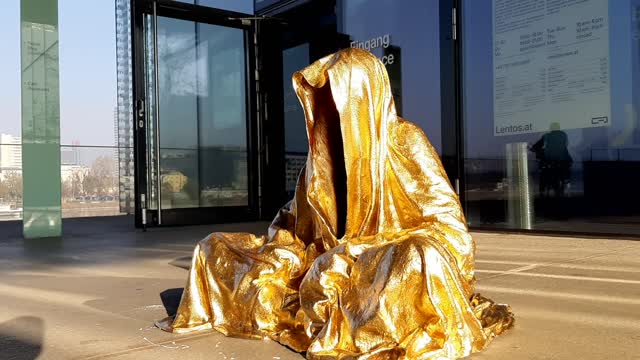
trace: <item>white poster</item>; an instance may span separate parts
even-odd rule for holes
[[[549,131],[551,129],[569,129],[607,126],[611,125],[608,0],[492,0],[493,21],[494,113],[494,135],[498,136]]]

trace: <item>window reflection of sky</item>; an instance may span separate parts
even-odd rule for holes
[[[179,148],[194,149],[200,147],[246,147],[246,128],[244,48],[243,30],[207,24],[198,24],[188,21],[166,18],[159,18],[158,27],[158,36],[160,115],[161,126],[160,131],[162,146],[168,148]]]
[[[438,1],[404,0],[400,3],[390,0],[345,0],[341,2],[339,17],[342,21],[339,25],[339,31],[348,34],[353,41],[364,41],[389,34],[392,46],[400,47],[401,59],[402,116],[415,123],[423,129],[437,150],[441,149],[440,92],[440,46],[439,32],[440,26]],[[381,59],[384,54],[384,47],[376,47],[372,52]]]
[[[515,142],[535,142],[542,134],[511,135],[502,137],[493,137],[493,97],[492,85],[493,81],[492,62],[492,25],[491,0],[465,0],[463,6],[463,73],[463,94],[466,135],[466,153],[472,158],[504,158],[505,144]],[[638,79],[639,66],[638,61],[638,41],[633,45],[630,28],[632,23],[630,10],[632,3],[640,6],[639,0],[617,0],[609,2],[611,93],[611,127],[567,130],[571,153],[577,161],[576,166],[581,166],[580,160],[589,160],[593,151],[614,147],[631,147],[640,148],[640,135],[637,122],[637,110],[640,105],[638,98],[639,86],[634,84],[633,78]],[[637,154],[640,161],[640,149]]]
[[[254,14],[254,0],[189,0],[174,0],[177,1],[192,4],[194,4],[216,8],[232,11],[250,14]]]
[[[285,152],[289,153],[293,152],[304,153],[308,152],[308,143],[306,131],[305,119],[303,110],[298,101],[297,96],[293,88],[292,79],[292,75],[297,71],[309,64],[309,43],[305,43],[288,49],[283,50],[283,86],[284,102],[285,142]]]

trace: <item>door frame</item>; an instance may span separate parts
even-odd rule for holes
[[[134,154],[135,174],[134,178],[135,206],[135,226],[142,229],[151,226],[191,225],[238,221],[255,221],[258,217],[258,160],[257,143],[258,139],[257,108],[255,93],[255,45],[254,41],[255,25],[251,19],[253,15],[167,0],[131,0],[131,42],[134,112]],[[157,210],[146,209],[149,201],[148,186],[147,132],[148,122],[146,99],[152,94],[146,94],[145,78],[144,15],[153,15],[159,16],[240,29],[244,30],[246,90],[245,88],[247,158],[248,202],[247,206],[204,207],[160,210],[162,221],[158,225],[157,218]],[[158,201],[159,208],[162,201]]]
[[[261,67],[270,70],[261,72],[261,80],[266,84],[261,87],[261,105],[265,110],[263,117],[265,152],[264,158],[263,187],[271,190],[263,195],[263,218],[268,219],[286,199],[285,194],[284,137],[282,78],[282,50],[307,42],[310,42],[310,61],[315,61],[322,50],[313,49],[311,45],[314,29],[313,23],[296,30],[295,26],[289,31],[295,33],[293,37],[283,38],[282,32],[288,31],[283,26],[276,27],[277,22],[267,22],[263,20],[258,26],[260,63]],[[463,190],[465,185],[464,166],[464,133],[461,97],[461,61],[460,0],[439,0],[440,36],[440,54],[441,132],[442,150],[441,159],[451,184],[459,195],[464,210],[466,210],[465,194]],[[335,22],[324,22],[325,34],[331,33],[338,34],[341,29],[339,8],[344,0],[333,0],[331,4],[325,0],[284,0],[270,2],[255,12],[260,18],[271,17],[283,22],[304,18],[306,22],[311,21],[298,13],[306,7],[327,6],[334,8]],[[274,40],[263,41],[267,38],[278,38],[281,43],[273,44]],[[264,34],[274,34],[280,31],[276,36]]]
[[[460,7],[461,0],[440,0],[439,6],[440,30],[440,83],[441,105],[441,133],[442,149],[441,160],[451,184],[458,195],[464,214],[467,210],[465,198],[465,181],[464,156],[465,152],[464,141],[463,111],[462,96],[462,53]]]
[[[291,199],[287,197],[286,186],[284,101],[283,51],[308,42],[309,46],[309,59],[311,63],[348,45],[348,37],[340,32],[335,10],[336,0],[284,0],[256,11],[257,23],[257,31],[259,62],[258,70],[260,75],[258,96],[261,110],[262,146],[261,157],[263,166],[262,175],[261,220],[271,220],[282,206]]]

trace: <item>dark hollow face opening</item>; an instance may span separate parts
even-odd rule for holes
[[[325,210],[334,212],[335,218],[334,228],[337,239],[344,237],[346,225],[347,201],[347,180],[344,149],[339,115],[332,94],[329,81],[323,87],[314,89],[312,102],[314,106],[313,113],[315,123],[313,131],[315,154],[322,159],[315,159],[320,168],[315,169],[319,175],[332,180],[324,182],[327,186],[327,195],[334,199],[335,208]]]

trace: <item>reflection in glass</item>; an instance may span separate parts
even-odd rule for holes
[[[543,134],[538,141],[533,144],[530,149],[535,155],[538,163],[539,175],[539,194],[543,197],[549,196],[552,191],[554,196],[564,196],[568,186],[571,172],[571,168],[573,161],[568,149],[569,143],[567,133],[561,130],[559,123],[553,123],[550,128],[549,132]]]
[[[62,217],[67,218],[122,215],[119,198],[130,196],[120,185],[117,153],[122,148],[97,146],[60,146],[61,161]]]
[[[462,11],[463,84],[465,197],[468,219],[471,225],[510,228],[527,228],[526,211],[531,211],[531,229],[640,234],[640,190],[636,184],[640,181],[640,130],[637,110],[640,106],[640,73],[638,11],[640,4],[635,0],[587,0],[556,8],[556,2],[547,2],[546,9],[517,7],[508,0],[464,0]],[[536,10],[545,16],[533,16]]]
[[[206,74],[201,73],[206,70],[203,65],[206,60],[206,52],[196,50],[196,28],[195,23],[181,20],[159,17],[157,26],[158,80],[159,131],[160,137],[160,169],[161,209],[197,207],[199,203],[198,195],[199,183],[198,154],[198,126],[197,109],[198,95],[207,91]]]
[[[22,175],[22,147],[19,137],[15,137],[8,134],[0,134],[0,221],[13,220],[18,220],[22,219],[23,190]]]
[[[248,204],[248,196],[246,126],[246,112],[244,40],[244,30],[159,17],[157,45],[158,57],[158,103],[159,109],[161,209],[169,209],[214,206],[240,206]]]
[[[198,35],[204,46],[202,52],[209,55],[204,67],[208,69],[208,73],[201,71],[208,76],[203,81],[212,86],[200,96],[197,109],[199,121],[199,140],[200,198],[201,206],[239,206],[248,204],[247,192],[248,182],[246,127],[246,86],[243,30],[238,29],[199,24]]]
[[[381,59],[387,69],[398,114],[415,122],[426,134],[438,153],[441,153],[440,43],[439,1],[403,0],[400,5],[388,0],[376,0],[358,1],[344,0],[339,2],[339,31],[350,36],[351,46],[367,49]]]
[[[307,159],[308,147],[304,112],[300,105],[291,80],[294,73],[299,70],[309,65],[310,61],[309,50],[309,43],[305,43],[288,49],[283,50],[283,69],[284,119],[286,190],[288,199],[293,197],[299,174]]]

